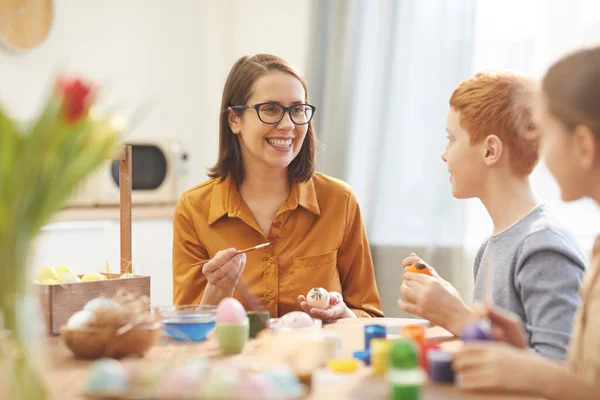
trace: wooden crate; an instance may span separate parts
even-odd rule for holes
[[[107,297],[112,297],[120,289],[126,289],[128,293],[150,296],[150,276],[137,276],[133,278],[119,279],[120,274],[111,274],[111,279],[99,281],[82,282],[60,285],[39,285],[39,289],[44,319],[46,330],[48,335],[58,335],[61,327],[67,322],[71,315],[82,309],[85,304],[91,299],[102,296]]]
[[[119,289],[123,288],[132,293],[150,296],[150,277],[137,275],[133,278],[123,279],[111,279],[88,282],[79,282],[61,285],[39,285],[40,296],[42,309],[47,329],[46,330],[49,335],[58,335],[61,326],[67,322],[71,315],[80,310],[90,300],[99,296],[112,297]],[[114,159],[119,160],[120,176],[120,274],[111,274],[111,278],[117,278],[122,274],[128,272],[135,274],[132,263],[131,232],[132,223],[131,214],[131,146],[124,146]]]

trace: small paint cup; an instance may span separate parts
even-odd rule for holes
[[[374,370],[376,374],[382,374],[386,372],[388,368],[389,355],[393,346],[393,342],[389,340],[385,339],[375,338],[370,342],[371,348],[371,363]]]
[[[414,340],[418,344],[423,344],[425,341],[425,327],[420,325],[407,325],[402,328],[401,335],[406,338]]]
[[[428,350],[427,356],[429,367],[429,374],[432,381],[438,383],[454,383],[454,372],[452,368],[451,360],[452,358],[449,352],[442,350]]]
[[[267,311],[248,311],[247,314],[249,322],[249,338],[256,338],[257,334],[264,329],[268,328],[268,324],[270,319],[270,313]]]
[[[220,349],[222,355],[240,354],[249,338],[249,324],[246,320],[245,323],[239,324],[217,324],[216,329],[216,334]]]

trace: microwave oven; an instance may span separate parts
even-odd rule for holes
[[[188,163],[189,155],[181,142],[173,140],[149,140],[145,141],[126,141],[123,145],[132,145],[132,168],[131,173],[132,195],[132,205],[163,205],[176,204],[187,185]],[[120,202],[119,181],[119,160],[107,160],[76,188],[66,203],[65,208],[87,207],[118,206]]]

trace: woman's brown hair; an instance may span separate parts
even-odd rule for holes
[[[219,154],[217,163],[210,169],[208,175],[212,178],[219,178],[223,180],[230,174],[238,186],[244,181],[244,171],[241,156],[241,151],[238,136],[233,133],[229,125],[228,119],[229,107],[236,105],[245,105],[249,98],[254,84],[259,78],[272,71],[280,71],[290,74],[300,81],[304,89],[306,98],[304,102],[308,102],[308,92],[306,83],[294,68],[284,60],[276,56],[267,54],[259,54],[251,56],[244,56],[235,63],[229,74],[224,87],[222,99],[219,133]],[[288,176],[290,180],[301,181],[306,181],[310,179],[315,171],[317,142],[312,121],[309,121],[307,133],[299,153],[288,167]]]
[[[575,52],[559,60],[550,67],[542,81],[542,91],[545,97],[548,111],[570,130],[574,129],[579,125],[586,125],[596,136],[600,141],[600,47],[593,47]]]

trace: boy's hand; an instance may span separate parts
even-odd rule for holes
[[[426,266],[433,276],[438,277],[436,278],[442,279],[434,268],[430,266],[424,261],[416,254],[412,252],[409,256],[402,261],[402,265],[405,271],[409,267],[414,264],[419,263],[420,263]]]
[[[504,343],[492,342],[471,342],[454,354],[452,365],[456,375],[456,384],[464,391],[493,391],[527,393],[532,391],[531,385],[533,381],[531,374],[534,369],[539,357],[525,350],[514,348]]]
[[[402,262],[405,269],[416,261],[425,264],[430,270],[433,276],[416,273],[404,272],[401,290],[404,300],[398,299],[398,305],[402,310],[428,320],[433,324],[447,329],[456,335],[460,335],[465,325],[471,320],[476,318],[475,313],[465,304],[457,290],[448,282],[442,279],[435,270],[422,261],[414,252]]]

